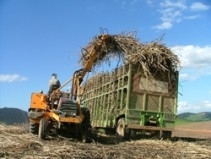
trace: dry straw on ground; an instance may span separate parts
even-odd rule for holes
[[[36,136],[28,133],[27,127],[19,126],[4,126],[0,125],[0,158],[4,159],[71,159],[77,159],[81,158],[88,159],[116,159],[114,158],[123,159],[156,159],[167,159],[194,158],[199,159],[206,158],[210,158],[211,154],[211,144],[210,140],[206,140],[198,142],[172,141],[167,140],[167,141],[149,139],[145,139],[130,141],[124,141],[120,142],[117,138],[112,137],[98,136],[99,142],[95,141],[91,143],[81,143],[73,140],[67,139],[60,139],[56,138],[43,141],[39,141]]]

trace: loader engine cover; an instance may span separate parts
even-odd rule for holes
[[[62,115],[67,117],[69,116],[74,117],[78,115],[78,106],[77,102],[74,101],[68,98],[64,98],[62,97],[59,102],[58,109],[61,113]]]

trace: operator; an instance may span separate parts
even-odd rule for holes
[[[61,85],[59,79],[57,79],[57,74],[53,73],[51,79],[49,81],[49,89],[48,94],[50,98],[50,95],[53,91],[54,90],[58,89]]]

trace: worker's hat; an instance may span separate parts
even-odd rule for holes
[[[52,77],[57,77],[57,74],[56,73],[52,73]]]

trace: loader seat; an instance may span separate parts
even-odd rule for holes
[[[49,97],[51,93],[55,90],[59,88],[59,85],[51,85],[49,90],[48,93]]]

